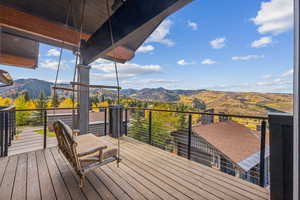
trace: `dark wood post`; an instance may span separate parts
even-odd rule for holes
[[[46,149],[47,145],[47,110],[44,110],[44,120],[43,118],[44,124],[43,123],[44,126],[44,139],[43,148]]]
[[[124,126],[125,130],[125,134],[127,137],[128,131],[128,125],[127,127],[128,123],[128,110],[126,107],[125,112],[125,128]]]
[[[264,187],[265,185],[265,155],[266,133],[266,122],[264,119],[261,123],[261,133],[260,156],[260,182],[259,182],[261,187]]]
[[[188,143],[187,156],[190,161],[191,158],[191,144],[192,128],[192,114],[189,114],[188,123]]]
[[[4,156],[4,114],[2,111],[0,114],[0,155],[1,157]]]
[[[106,137],[107,133],[107,107],[105,107],[104,112],[104,134]]]
[[[5,118],[4,123],[4,130],[5,134],[4,139],[4,156],[7,156],[8,154],[8,147],[9,139],[8,120],[8,112],[6,111],[4,115],[5,115],[4,118]]]
[[[293,190],[293,116],[288,114],[269,114],[270,139],[270,188],[271,200],[293,200]]]
[[[148,135],[149,139],[148,137],[148,142],[151,146],[152,144],[152,111],[149,111],[149,126]]]

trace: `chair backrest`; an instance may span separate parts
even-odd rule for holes
[[[72,129],[66,124],[62,121],[60,120],[53,122],[53,127],[56,134],[57,139],[58,143],[58,146],[61,151],[67,159],[70,162],[77,173],[81,173],[82,170],[81,167],[77,154],[77,149],[76,151],[77,144],[75,140],[73,138]]]

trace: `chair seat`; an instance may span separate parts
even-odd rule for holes
[[[110,144],[109,147],[104,143],[101,140],[101,138],[96,136],[92,134],[85,134],[83,135],[82,135],[75,137],[75,141],[77,142],[78,146],[77,145],[78,153],[78,154],[92,150],[98,147],[105,147],[105,149],[103,150],[101,158],[104,160],[110,157],[117,156],[117,148],[113,147]],[[84,156],[82,156],[81,159],[94,158],[95,158],[95,161],[102,161],[100,160],[99,159],[99,152],[97,152]],[[85,165],[91,162],[84,162]]]

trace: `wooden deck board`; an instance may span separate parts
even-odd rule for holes
[[[0,159],[0,199],[25,199],[29,200],[34,199],[64,199],[69,200],[73,199],[132,200],[180,199],[221,200],[265,200],[269,198],[269,192],[265,189],[237,178],[180,157],[126,137],[121,142],[121,151],[122,161],[118,169],[115,162],[94,170],[87,174],[85,183],[85,187],[81,190],[79,187],[79,180],[71,166],[56,147],[7,157]],[[116,140],[107,137],[103,137],[104,141],[109,144],[116,144]]]
[[[27,175],[27,154],[21,154],[19,157],[19,159],[16,172],[15,182],[12,195],[12,199],[15,200],[26,200],[26,193]]]
[[[27,199],[37,200],[41,199],[40,184],[39,180],[37,164],[36,157],[36,153],[34,152],[29,152],[31,153],[27,153],[28,157],[27,164]]]

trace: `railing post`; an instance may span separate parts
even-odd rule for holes
[[[190,161],[191,158],[191,144],[192,128],[192,116],[193,115],[189,114],[188,123],[188,143],[187,156]]]
[[[125,112],[125,133],[126,137],[128,133],[128,126],[127,128],[128,120],[128,110],[126,107]]]
[[[18,134],[17,133],[16,119],[16,109],[14,109],[14,116],[13,114],[14,118],[13,121],[14,119],[14,135]]]
[[[3,136],[4,130],[4,114],[2,111],[0,114],[0,155],[1,157],[4,156],[4,140]]]
[[[260,154],[260,179],[259,183],[261,187],[264,187],[265,183],[265,154],[266,138],[266,122],[264,119],[261,123],[261,134]]]
[[[107,133],[107,107],[105,107],[104,112],[104,134],[106,137]]]
[[[11,146],[11,142],[14,138],[13,134],[13,130],[12,117],[13,112],[10,108],[9,113],[9,146]]]
[[[270,138],[270,195],[272,200],[293,200],[293,180],[294,176],[293,169],[293,139],[293,114],[274,113],[270,113],[269,116]]]
[[[148,142],[151,146],[152,144],[152,111],[149,111],[149,126],[148,135],[149,137],[148,140],[149,138]]]
[[[9,140],[8,125],[8,112],[6,111],[4,115],[5,115],[4,118],[5,118],[4,123],[4,130],[5,134],[4,139],[4,156],[7,156],[8,154],[8,146]]]
[[[44,137],[43,148],[46,149],[47,145],[47,110],[44,110],[44,121],[43,119],[44,123],[43,126],[44,124]]]

